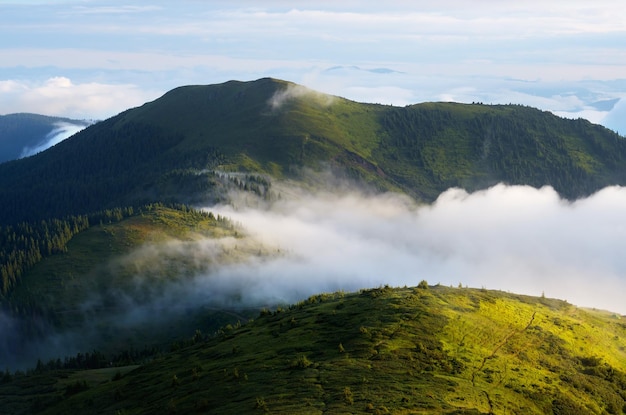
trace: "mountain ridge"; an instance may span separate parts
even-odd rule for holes
[[[0,164],[0,223],[70,214],[82,214],[105,208],[162,201],[188,203],[194,196],[215,199],[209,188],[220,187],[209,177],[199,178],[198,172],[222,170],[264,174],[279,178],[296,177],[302,167],[317,169],[322,165],[379,189],[405,192],[419,200],[430,202],[449,187],[461,187],[471,191],[483,189],[499,182],[553,187],[565,198],[574,199],[588,195],[605,186],[626,183],[626,140],[615,133],[584,120],[566,120],[545,112],[523,106],[439,103],[428,103],[399,107],[360,103],[319,93],[289,82],[266,78],[249,82],[232,81],[216,85],[178,87],[160,98],[89,127],[54,148],[32,158]],[[185,183],[186,194],[166,194],[177,182]]]

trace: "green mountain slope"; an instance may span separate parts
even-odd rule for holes
[[[243,240],[236,251],[225,251],[219,241],[238,241],[237,231],[227,219],[187,208],[151,205],[132,211],[117,210],[99,216],[93,215],[81,222],[83,228],[47,253],[37,249],[38,260],[24,267],[12,284],[0,291],[0,323],[3,333],[0,343],[0,366],[14,370],[33,366],[37,360],[62,358],[77,353],[96,349],[109,355],[134,349],[168,347],[170,343],[199,329],[215,330],[222,325],[246,319],[249,312],[245,310],[233,310],[226,306],[210,308],[210,300],[199,305],[184,297],[176,298],[178,286],[189,282],[195,274],[208,271],[214,265],[238,261],[261,253],[257,246],[246,249]],[[198,250],[199,241],[215,241],[205,252]],[[1,281],[5,281],[6,273],[3,267]]]
[[[626,326],[616,315],[574,308],[566,302],[474,289],[419,286],[415,288],[381,288],[352,293],[321,294],[286,309],[262,312],[258,318],[240,327],[227,326],[214,337],[195,336],[182,347],[139,366],[88,371],[35,371],[28,375],[6,375],[0,387],[1,404],[13,413],[185,413],[278,413],[301,414],[341,413],[452,414],[582,414],[623,413],[626,409]],[[28,394],[37,394],[37,400],[26,400]]]
[[[325,166],[380,189],[402,191],[425,201],[431,201],[451,185],[473,190],[503,182],[536,186],[551,185],[565,197],[577,198],[610,184],[626,183],[626,140],[615,133],[582,120],[567,120],[528,107],[425,103],[402,108],[359,103],[314,92],[297,85],[273,79],[262,79],[254,82],[229,82],[218,85],[181,87],[171,91],[159,99],[92,126],[59,145],[35,157],[0,165],[0,223],[86,213],[104,208],[162,201],[181,202],[215,201],[223,197],[213,171],[241,171],[296,178],[304,167],[316,169]]]

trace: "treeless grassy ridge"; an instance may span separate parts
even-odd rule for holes
[[[217,335],[186,341],[185,346],[139,367],[103,379],[86,372],[63,372],[17,377],[0,385],[0,396],[6,401],[18,383],[23,382],[47,404],[33,413],[114,413],[137,414],[160,413],[267,413],[312,414],[321,413],[468,414],[539,414],[622,413],[626,408],[626,326],[620,317],[606,312],[579,309],[563,301],[475,289],[422,285],[418,288],[380,288],[351,293],[320,294],[284,309],[263,310],[257,319],[240,326],[225,326]],[[86,380],[68,394],[67,382],[60,378]]]

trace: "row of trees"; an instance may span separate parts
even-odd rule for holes
[[[18,282],[25,272],[46,256],[65,251],[67,242],[75,235],[89,227],[89,221],[87,216],[70,216],[63,219],[44,220],[34,223],[21,222],[14,226],[0,226],[0,294],[5,297]]]
[[[21,221],[82,214],[113,206],[138,205],[155,202],[184,200],[185,185],[198,177],[197,170],[212,168],[222,162],[223,157],[220,152],[209,146],[199,149],[184,145],[186,137],[180,134],[168,133],[148,123],[126,122],[122,116],[96,124],[58,145],[34,157],[0,164],[0,224],[14,224]],[[173,178],[167,175],[174,170],[180,172]]]
[[[0,300],[8,297],[11,292],[19,283],[24,274],[42,259],[51,255],[66,252],[68,242],[77,234],[87,229],[92,225],[115,223],[134,215],[143,213],[165,205],[157,203],[135,207],[121,207],[102,210],[88,215],[68,216],[63,219],[52,219],[35,222],[21,222],[15,225],[0,226]],[[197,214],[211,220],[216,220],[221,224],[229,221],[225,218],[215,218],[209,213],[197,211]],[[183,204],[176,204],[168,206],[186,212],[190,212],[195,210]]]

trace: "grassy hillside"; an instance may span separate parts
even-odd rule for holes
[[[502,182],[536,186],[551,185],[566,198],[577,198],[610,184],[626,184],[626,140],[615,133],[583,120],[567,120],[529,107],[475,104],[429,103],[398,107],[359,103],[315,92],[294,84],[273,79],[262,79],[252,82],[229,82],[217,85],[180,87],[151,102],[89,127],[72,138],[35,157],[0,165],[0,223],[86,213],[109,207],[150,203],[156,201],[193,203],[218,200],[224,196],[214,171],[235,171],[298,179],[303,168],[319,169],[324,166],[379,189],[403,191],[423,201],[431,201],[452,185],[474,190]]]
[[[0,343],[0,366],[15,368],[33,366],[39,357],[44,360],[96,349],[102,352],[111,353],[156,346],[163,347],[197,329],[212,330],[227,323],[245,319],[248,311],[200,307],[184,298],[172,298],[176,287],[219,262],[238,261],[250,255],[259,255],[259,248],[248,252],[242,242],[238,250],[222,249],[218,241],[236,240],[238,231],[227,219],[184,208],[177,209],[155,205],[146,207],[120,220],[96,223],[72,237],[62,249],[40,260],[24,273],[12,289],[0,296],[0,318],[13,321],[10,325],[3,324],[3,337]],[[197,246],[204,240],[216,242],[209,252],[202,252]],[[159,319],[153,319],[155,313],[159,313]]]
[[[241,326],[226,326],[215,336],[195,336],[182,347],[143,365],[91,371],[36,371],[28,375],[6,375],[0,389],[0,405],[14,413],[123,413],[127,414],[170,413],[267,413],[314,414],[319,413],[540,414],[623,413],[626,409],[626,326],[619,317],[605,312],[579,309],[562,301],[514,295],[501,292],[420,284],[417,288],[381,288],[352,293],[321,294],[287,308],[261,312],[257,319]]]

